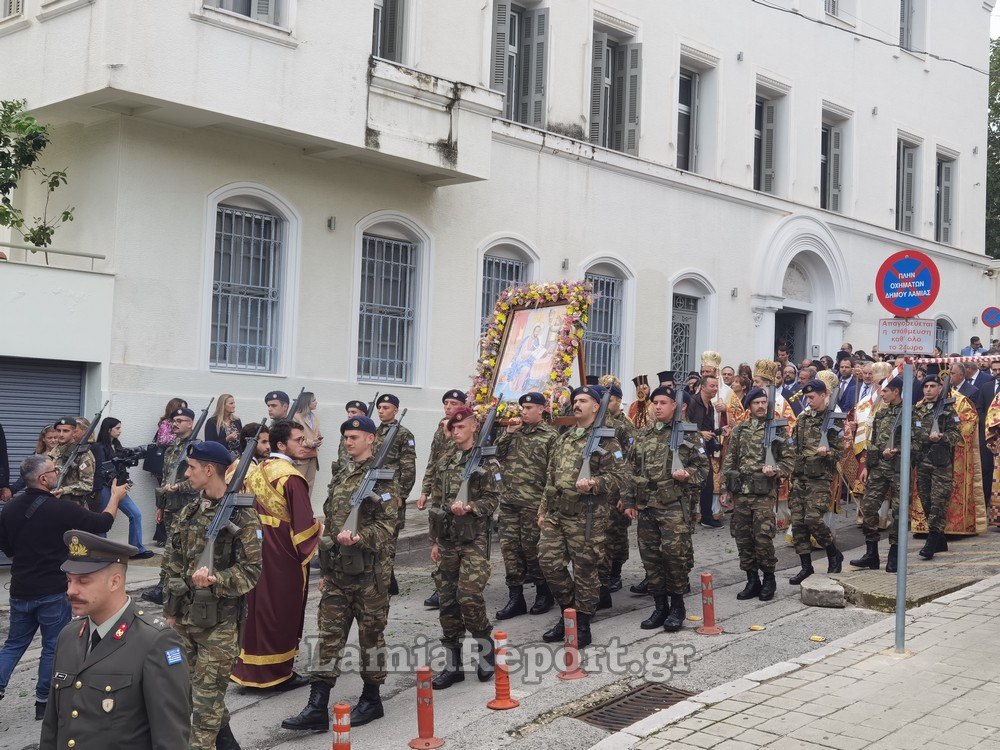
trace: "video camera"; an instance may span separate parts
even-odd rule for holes
[[[101,471],[105,478],[106,486],[111,487],[117,478],[120,485],[130,481],[128,469],[139,465],[146,457],[149,452],[158,448],[155,444],[121,449],[111,458],[101,464]]]

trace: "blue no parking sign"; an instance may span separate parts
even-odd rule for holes
[[[1000,326],[1000,308],[996,307],[986,307],[980,315],[982,323],[991,329],[991,330]]]
[[[881,266],[876,276],[875,291],[883,307],[895,316],[902,317],[914,317],[929,308],[936,298],[940,288],[940,277],[936,264],[925,254],[912,249],[898,252],[889,257]]]

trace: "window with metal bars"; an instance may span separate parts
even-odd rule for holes
[[[501,292],[511,287],[525,283],[527,277],[528,263],[522,260],[486,254],[483,259],[483,276],[481,306],[481,332],[485,330],[493,314],[497,299]]]
[[[362,380],[404,383],[412,383],[413,375],[417,281],[419,254],[419,246],[414,243],[365,233],[363,237],[360,299],[357,377]]]
[[[266,23],[277,25],[281,20],[280,9],[279,5],[282,0],[204,0],[204,5],[208,7],[214,7]]]
[[[618,374],[621,364],[621,351],[624,281],[618,277],[588,272],[585,277],[593,286],[593,300],[589,314],[589,322],[584,338],[585,363],[588,375]]]
[[[283,269],[283,223],[279,217],[267,213],[220,204],[217,210],[213,280],[210,367],[220,369],[265,372],[275,372],[278,363],[281,284]]]
[[[937,319],[935,326],[935,344],[941,352],[947,354],[952,348],[951,340],[953,331],[949,323],[942,319]]]

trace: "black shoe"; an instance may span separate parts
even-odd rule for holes
[[[761,590],[761,581],[758,572],[755,568],[754,570],[746,571],[747,580],[747,584],[743,590],[735,597],[740,601],[758,597]]]
[[[131,559],[139,560],[140,559],[147,559],[151,558],[156,554],[152,551],[147,549],[142,551],[131,557]]]
[[[496,619],[503,620],[526,614],[528,610],[527,606],[523,593],[523,586],[511,586],[509,589],[509,600],[503,608],[496,612]]]
[[[577,623],[578,649],[583,649],[590,645],[592,641],[592,636],[590,624],[591,619],[591,615],[581,612],[577,612]]]
[[[297,716],[282,721],[281,728],[300,731],[329,731],[330,727],[329,712],[329,698],[332,686],[322,681],[311,682],[309,699],[305,707]]]
[[[228,723],[221,728],[217,734],[215,745],[216,750],[241,750],[241,747],[232,733],[231,727]]]
[[[690,581],[687,581],[685,585],[684,594],[687,595],[691,594],[692,592]]]
[[[161,582],[154,587],[146,591],[141,594],[141,599],[155,604],[162,605],[163,603],[163,594],[164,584]]]
[[[944,533],[940,533],[938,536],[938,542],[936,552],[948,552],[948,544]]]
[[[46,713],[47,703],[45,702],[41,702],[35,701],[35,720],[40,721],[44,719],[45,711]]]
[[[384,708],[379,693],[379,685],[365,683],[362,694],[357,703],[352,709],[350,715],[350,724],[352,728],[363,725],[384,717]]]
[[[811,562],[811,555],[807,554],[800,555],[801,569],[797,574],[789,579],[789,583],[792,585],[799,585],[808,577],[814,573],[814,569]]]
[[[461,662],[461,648],[450,648],[446,650],[447,656],[445,667],[432,681],[432,688],[435,690],[441,690],[446,689],[456,683],[464,681],[465,677]]]
[[[610,592],[620,591],[623,585],[621,576],[623,561],[613,561],[611,568],[609,587]]]
[[[654,609],[650,616],[640,623],[640,629],[649,630],[661,628],[667,616],[668,609],[667,604],[667,594],[653,594],[654,605]]]
[[[885,571],[889,573],[897,573],[898,557],[898,546],[894,544],[891,544],[888,551],[887,555]]]
[[[763,580],[758,598],[761,601],[768,601],[772,600],[776,592],[776,585],[775,574],[772,572],[763,572]]]
[[[440,602],[439,597],[437,592],[435,591],[432,595],[425,599],[423,603],[424,606],[429,608],[438,609],[440,606]]]
[[[495,658],[494,645],[492,639],[488,637],[482,641],[479,647],[479,652],[477,662],[477,676],[480,682],[486,682],[493,678],[495,670]]]
[[[722,522],[712,518],[704,519],[700,520],[700,525],[707,528],[713,528],[715,529],[720,528],[723,526]]]
[[[286,692],[303,687],[310,684],[310,679],[293,671],[291,677],[287,680],[267,689],[273,692]]]
[[[844,558],[843,553],[839,551],[835,544],[831,543],[826,549],[828,557],[828,574],[842,572],[842,565]]]
[[[554,600],[547,584],[539,582],[536,586],[536,597],[534,602],[529,611],[530,615],[546,614],[554,605]]]
[[[927,560],[932,560],[934,555],[938,550],[938,533],[933,531],[928,534],[924,545],[918,553],[921,557]]]
[[[552,643],[561,642],[565,640],[564,620],[561,614],[557,622],[557,623],[542,635],[542,640],[547,643]]]
[[[648,579],[644,578],[641,582],[635,585],[631,586],[629,590],[632,594],[641,595],[648,595]]]
[[[850,565],[858,568],[877,570],[880,568],[880,559],[878,553],[878,541],[866,541],[866,553],[860,558],[849,562]]]
[[[399,587],[393,570],[391,574],[388,592],[390,596],[394,596],[399,594]]]
[[[317,553],[310,562],[310,570],[319,571],[321,570],[319,555]]]
[[[598,610],[609,609],[613,606],[610,590],[608,586],[600,585],[599,597],[596,609]]]
[[[663,629],[667,632],[676,632],[682,629],[686,614],[683,597],[682,595],[670,594],[670,608],[666,618],[663,623]]]

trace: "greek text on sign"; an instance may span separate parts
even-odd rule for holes
[[[936,265],[926,254],[911,249],[898,252],[890,256],[879,268],[875,282],[875,290],[881,304],[891,313],[900,317],[915,317],[930,307],[937,295],[940,288],[940,277]]]
[[[879,320],[878,350],[883,353],[902,354],[931,354],[935,345],[935,320],[919,318],[892,318]]]

